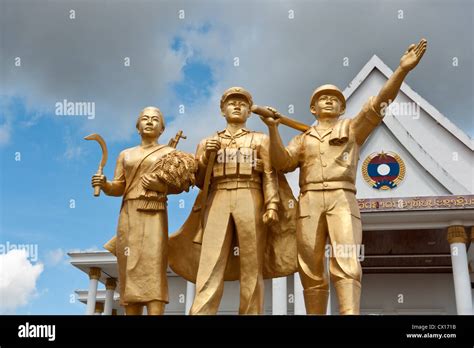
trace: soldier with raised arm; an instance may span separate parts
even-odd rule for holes
[[[285,149],[277,128],[280,115],[275,109],[268,108],[273,112],[273,117],[261,117],[269,128],[271,160],[275,168],[283,172],[290,172],[300,167],[299,185],[300,191],[297,226],[298,268],[303,286],[306,309],[308,314],[325,314],[329,292],[327,276],[324,265],[325,247],[328,237],[332,247],[329,271],[339,302],[340,314],[359,314],[362,270],[356,250],[360,246],[362,238],[362,229],[359,210],[355,195],[356,191],[355,182],[360,149],[370,134],[382,121],[385,109],[396,97],[405,77],[419,62],[426,50],[427,41],[423,38],[417,45],[412,44],[401,58],[399,66],[383,87],[377,96],[369,99],[357,116],[351,119],[338,120],[345,110],[346,104],[344,96],[335,85],[323,85],[316,89],[311,97],[310,111],[317,119],[317,125],[292,139],[289,145]],[[353,250],[347,254],[341,254],[336,246],[344,246],[343,250]]]

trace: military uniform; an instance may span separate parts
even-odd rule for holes
[[[200,261],[197,275],[195,299],[190,314],[216,314],[223,293],[224,281],[224,273],[231,253],[238,253],[240,268],[240,303],[239,314],[259,314],[263,313],[264,285],[262,273],[266,238],[266,229],[261,218],[267,209],[278,209],[279,200],[277,177],[271,166],[269,155],[269,139],[265,134],[252,131],[243,128],[232,136],[227,129],[210,138],[220,140],[221,148],[218,152],[213,169],[209,195],[206,207]],[[205,154],[206,138],[198,146],[196,157],[198,161],[198,182],[202,177],[208,164]],[[234,237],[239,251],[231,250]]]
[[[325,247],[328,236],[332,247],[329,271],[338,296],[341,314],[355,314],[359,313],[361,268],[356,249],[350,249],[350,253],[342,253],[336,245],[355,248],[360,247],[362,236],[362,229],[359,210],[356,199],[355,181],[360,148],[370,134],[383,119],[373,107],[373,98],[371,98],[355,118],[340,120],[331,128],[320,134],[314,126],[292,139],[286,150],[288,154],[286,164],[280,170],[288,172],[300,167],[299,183],[300,187],[299,207],[297,225],[298,265],[304,290],[305,302],[308,314],[325,314],[328,295],[328,282],[324,266]]]

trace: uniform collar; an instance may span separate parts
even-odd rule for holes
[[[333,128],[331,128],[327,130],[323,133],[317,131],[315,127],[316,126],[312,126],[308,132],[308,134],[312,136],[317,138],[317,139],[321,141],[321,140],[333,131]]]
[[[322,142],[325,137],[330,134],[329,140],[329,144],[334,145],[340,145],[346,143],[349,139],[350,127],[351,119],[340,119],[332,128],[327,130],[323,133],[317,132],[314,126],[309,129],[305,134],[308,134],[316,138]]]
[[[225,138],[237,138],[250,132],[249,130],[244,127],[240,129],[233,135],[226,129],[223,130],[217,133],[222,137]]]

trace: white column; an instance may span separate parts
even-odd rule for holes
[[[469,268],[470,272],[471,271],[470,275],[471,289],[472,303],[473,313],[474,315],[474,286],[473,288],[474,280],[474,260],[473,253],[471,249],[474,249],[474,227],[471,227],[471,232],[470,236],[471,242],[469,249],[469,253],[472,255],[470,257],[468,253],[468,259],[470,263]]]
[[[187,281],[186,284],[186,288],[185,307],[185,315],[189,315],[190,310],[194,300],[195,294],[195,284],[191,282]]]
[[[287,277],[276,278],[272,279],[272,315],[287,315]]]
[[[330,280],[330,276],[328,276],[328,292],[329,290],[328,299],[326,315],[331,315],[331,291]],[[326,268],[325,272],[329,275],[329,266],[330,258],[328,257],[326,257]]]
[[[89,271],[90,282],[89,283],[88,295],[87,302],[86,315],[93,315],[95,311],[98,282],[101,272],[100,268],[95,267],[91,267]]]
[[[306,313],[305,302],[304,304],[303,288],[300,277],[298,272],[294,274],[294,314],[297,315],[305,315]]]
[[[112,278],[107,278],[106,283],[106,294],[104,311],[104,315],[112,315],[112,311],[114,302],[114,295],[116,287],[116,279]]]
[[[473,289],[472,285],[471,286],[471,293],[472,301],[473,315],[474,313],[474,287]],[[471,285],[472,283],[474,283],[474,282],[472,282],[471,281]]]
[[[331,289],[329,285],[328,291],[329,289],[328,299],[326,315],[330,315],[332,314],[331,309]]]
[[[468,241],[467,235],[463,226],[450,226],[448,229],[448,234],[447,239],[450,244],[453,273],[455,292],[457,312],[460,315],[469,315],[473,314],[472,308],[473,310],[472,296],[466,249],[466,244]]]

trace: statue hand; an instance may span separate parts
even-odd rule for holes
[[[427,39],[422,39],[417,45],[413,44],[410,45],[407,50],[402,57],[400,61],[400,67],[404,70],[409,71],[413,69],[418,64],[425,52],[427,48]]]
[[[279,119],[280,113],[275,109],[271,107],[267,106],[265,108],[270,111],[276,116],[274,117],[266,117],[260,116],[260,117],[265,124],[269,127],[278,126],[279,124]]]
[[[217,152],[221,147],[221,144],[219,140],[215,139],[209,139],[206,141],[205,154],[206,158],[209,158],[211,153],[213,152]]]
[[[277,211],[273,209],[269,209],[264,213],[263,217],[263,221],[265,225],[271,226],[278,222],[279,220]]]
[[[94,176],[93,174],[92,180],[91,182],[93,187],[99,186],[102,190],[106,185],[107,181],[105,176],[103,175],[95,174]]]
[[[142,185],[145,189],[158,192],[165,193],[167,192],[167,185],[157,178],[152,174],[143,174],[141,178]]]

